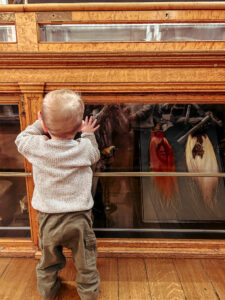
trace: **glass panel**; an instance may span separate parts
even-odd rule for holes
[[[16,42],[16,34],[15,25],[0,25],[0,42]]]
[[[24,171],[24,160],[22,155],[18,152],[14,141],[16,137],[20,131],[20,126],[18,109],[18,105],[0,105],[0,171],[3,172],[10,171],[10,172],[14,171],[19,172]]]
[[[0,176],[0,237],[25,237],[30,236],[29,218],[26,191],[26,183],[24,177],[13,177],[9,176],[5,177]],[[0,172],[11,172],[24,172],[24,159],[18,152],[14,141],[20,130],[19,114],[17,105],[0,105]]]
[[[44,25],[40,25],[40,41],[49,42],[139,42],[172,41],[214,41],[225,40],[225,24],[223,23],[218,24],[214,23],[207,23],[209,24],[201,23],[192,24],[187,24],[81,24]]]
[[[0,177],[0,237],[30,237],[30,232],[29,217],[27,200],[26,191],[26,187],[25,178],[9,177]]]
[[[96,167],[96,172],[100,172],[99,176],[94,177],[93,185],[95,228],[99,236],[165,237],[195,237],[199,238],[225,236],[225,205],[224,188],[225,174],[225,104],[141,104],[127,103],[122,104],[86,105],[85,115],[92,115],[99,120],[100,128],[96,133],[96,137],[101,153],[101,158]],[[118,172],[137,172],[127,176],[120,177]],[[139,172],[149,172],[144,174],[150,177],[143,177]],[[107,172],[112,175],[107,177]]]

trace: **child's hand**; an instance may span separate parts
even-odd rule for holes
[[[84,120],[81,128],[81,132],[84,133],[94,133],[100,126],[101,125],[97,125],[95,128],[95,125],[97,121],[97,120],[96,118],[93,122],[93,117],[91,116],[88,121],[88,117],[85,118],[85,122]]]

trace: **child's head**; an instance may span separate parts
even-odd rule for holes
[[[75,134],[79,129],[82,124],[83,115],[84,111],[84,104],[82,100],[80,95],[70,90],[63,89],[61,90],[56,90],[48,93],[45,97],[42,104],[42,118],[45,125],[48,131],[52,136],[63,139],[73,138]]]

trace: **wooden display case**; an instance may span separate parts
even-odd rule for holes
[[[85,103],[102,105],[107,104],[149,103],[188,104],[192,103],[225,105],[225,88],[224,84],[225,72],[225,37],[217,38],[225,26],[225,4],[220,2],[139,3],[99,3],[4,5],[0,6],[0,26],[10,26],[8,33],[8,40],[0,42],[0,105],[18,105],[21,130],[36,120],[45,93],[57,89],[66,88],[81,92]],[[98,238],[98,256],[119,256],[216,257],[225,257],[225,242],[221,239],[210,238],[206,239],[152,238],[121,238],[115,237]],[[0,238],[0,256],[39,256],[37,212],[30,206],[33,189],[32,166],[25,160],[23,172],[1,172],[1,176],[20,176],[25,178],[27,194],[30,225],[30,238]],[[48,25],[54,26],[71,25],[83,25],[82,30],[87,25],[91,25],[93,33],[97,25],[120,29],[131,28],[129,38],[118,37],[118,32],[105,35],[102,40],[91,34],[83,41],[71,41],[70,37],[65,40],[56,41],[41,32]],[[205,29],[204,25],[211,24],[211,29],[220,28],[213,40],[206,36],[205,40],[201,40],[201,33],[193,40],[189,35],[185,40],[170,38],[160,39],[155,32],[159,25],[174,26],[180,29],[182,25],[191,27],[194,23]],[[141,24],[149,38],[142,38],[143,32],[139,34]],[[106,178],[111,175],[100,171],[97,177]],[[121,173],[114,176],[132,176],[132,174]],[[147,25],[153,26],[155,30],[153,34]],[[217,176],[223,179],[224,170]],[[109,41],[112,36],[117,40]],[[155,35],[156,39],[151,38]]]

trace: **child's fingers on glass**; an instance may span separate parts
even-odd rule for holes
[[[91,125],[92,123],[93,118],[94,117],[90,116],[88,125]]]
[[[95,119],[91,125],[92,129],[94,127],[97,121],[97,119]]]
[[[88,115],[87,117],[86,115],[84,124],[87,125],[88,123]]]
[[[93,128],[93,132],[95,132],[98,128],[99,130],[100,125],[97,125],[97,126]]]

